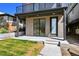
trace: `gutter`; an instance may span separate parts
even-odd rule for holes
[[[46,12],[49,11],[47,12],[51,11],[55,11],[65,9],[67,9],[67,7],[59,7],[61,8],[56,8],[43,10],[35,11],[23,13],[16,13],[15,16],[19,15],[28,14],[38,13],[42,12]]]

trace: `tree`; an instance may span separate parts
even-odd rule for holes
[[[3,28],[1,27],[7,28],[6,24],[7,26],[7,24],[6,20],[2,17],[0,17],[0,28]]]

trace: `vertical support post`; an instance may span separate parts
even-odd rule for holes
[[[66,40],[66,10],[64,8],[64,25],[63,23],[64,27],[63,26],[64,30],[63,28],[64,31],[64,40]]]
[[[18,38],[19,34],[19,19],[20,18],[16,17],[16,22],[17,20],[16,24],[17,22],[16,27],[17,25],[16,35]]]

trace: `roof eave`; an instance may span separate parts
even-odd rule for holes
[[[60,10],[67,9],[67,7],[63,7],[61,8],[56,8],[45,10],[36,11],[25,13],[16,13],[15,16],[19,15],[28,14],[36,13],[48,11],[56,11]]]

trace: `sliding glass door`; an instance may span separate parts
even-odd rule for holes
[[[33,22],[33,34],[36,36],[45,36],[45,19],[34,19]]]
[[[39,32],[40,30],[40,36],[45,36],[45,19],[40,19],[40,27]]]
[[[38,36],[39,36],[39,20],[38,19],[34,19],[33,22],[33,35]]]

